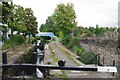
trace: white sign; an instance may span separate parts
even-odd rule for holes
[[[113,66],[109,67],[102,67],[98,66],[98,72],[117,72],[117,68],[115,67],[111,67]]]

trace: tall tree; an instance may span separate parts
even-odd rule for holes
[[[16,24],[17,25],[15,14],[15,7],[14,9],[15,5],[13,5],[13,2],[7,3],[9,2],[3,2],[2,5],[3,3],[3,8],[2,15],[3,23],[8,25],[8,26],[11,30],[11,38],[12,44],[11,42],[12,46],[12,47],[14,51],[14,42],[13,39],[14,41],[13,36],[13,30],[14,32],[17,28]]]
[[[1,19],[2,17],[1,21],[3,24],[7,24],[8,23],[8,19],[9,17],[8,16],[10,13],[9,14],[10,4],[7,3],[9,2],[2,2],[1,6],[2,10],[1,8],[2,12],[2,16]],[[2,26],[2,28],[1,29],[3,34],[2,39],[4,42],[6,40],[5,36],[7,36],[8,27],[6,26]]]
[[[2,5],[3,6],[2,9],[3,10],[2,13],[2,21],[3,23],[8,25],[8,28],[12,29],[11,30],[11,38],[10,38],[12,42],[13,48],[14,51],[14,41],[13,32],[16,31],[20,32],[25,33],[25,38],[27,33],[28,34],[30,35],[31,34],[35,34],[37,31],[37,22],[36,18],[33,14],[33,12],[31,8],[27,8],[25,9],[22,7],[18,5],[14,5],[12,2],[8,3],[9,2],[3,2]]]
[[[26,14],[25,10],[22,6],[18,5],[16,5],[15,8],[15,16],[16,18],[15,19],[17,23],[16,27],[17,25],[17,29],[15,29],[19,32],[22,32],[23,33],[27,30],[25,26],[25,18]]]
[[[46,23],[41,25],[40,29],[39,30],[43,32],[53,32],[55,35],[56,31],[55,27],[54,22],[51,16],[50,16],[46,19]]]
[[[27,30],[25,34],[25,37],[28,33],[29,37],[29,42],[30,40],[30,36],[31,34],[35,34],[37,31],[37,22],[36,18],[33,14],[33,12],[31,8],[27,8],[25,9],[26,13],[25,20],[25,25]]]
[[[77,22],[75,21],[76,17],[75,11],[73,7],[75,6],[71,3],[67,3],[67,5],[60,3],[62,4],[57,5],[56,9],[55,7],[55,12],[53,13],[52,18],[54,19],[55,23],[55,25],[56,31],[60,38],[62,38],[66,35],[68,35],[73,32],[73,31],[76,27],[77,26]]]

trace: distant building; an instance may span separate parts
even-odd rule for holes
[[[10,28],[9,29],[7,24],[6,24],[0,23],[0,27],[1,31],[0,29],[0,35],[3,36],[3,37],[5,40],[10,38],[11,33],[11,29]],[[15,31],[14,30],[13,35],[17,34],[17,31]],[[8,28],[5,30],[1,30],[4,28],[2,27],[6,27]]]

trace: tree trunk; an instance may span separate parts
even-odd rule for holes
[[[25,44],[26,46],[26,33],[23,34],[24,38]]]

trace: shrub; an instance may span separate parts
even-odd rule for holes
[[[20,45],[24,43],[25,42],[24,37],[18,34],[17,34],[15,35],[14,36],[14,42],[16,45]]]
[[[81,56],[81,61],[86,64],[95,64],[96,62],[95,54],[92,52],[86,52],[82,55]]]
[[[33,42],[35,39],[34,37],[30,36],[30,40],[29,42],[29,37],[27,38],[27,42],[28,44]]]
[[[68,45],[66,46],[70,49],[73,49],[74,46],[80,47],[80,43],[79,45],[80,41],[79,38],[73,37],[75,38],[71,38]]]
[[[14,38],[13,37],[14,41],[13,39],[15,46],[18,46],[24,43],[25,42],[24,37],[18,34],[17,34],[13,36]],[[12,45],[12,43],[11,38],[6,40],[5,41],[3,45],[2,49],[7,49],[11,47]]]
[[[45,64],[51,65],[52,64],[51,61],[49,61]]]
[[[11,47],[11,40],[9,39],[5,41],[2,47],[3,51],[5,49],[7,49]]]
[[[95,64],[96,62],[96,58],[94,53],[92,52],[85,52],[83,48],[77,46],[73,46],[72,51],[73,49],[74,53],[76,53],[79,57],[80,55],[81,61],[85,64]]]

